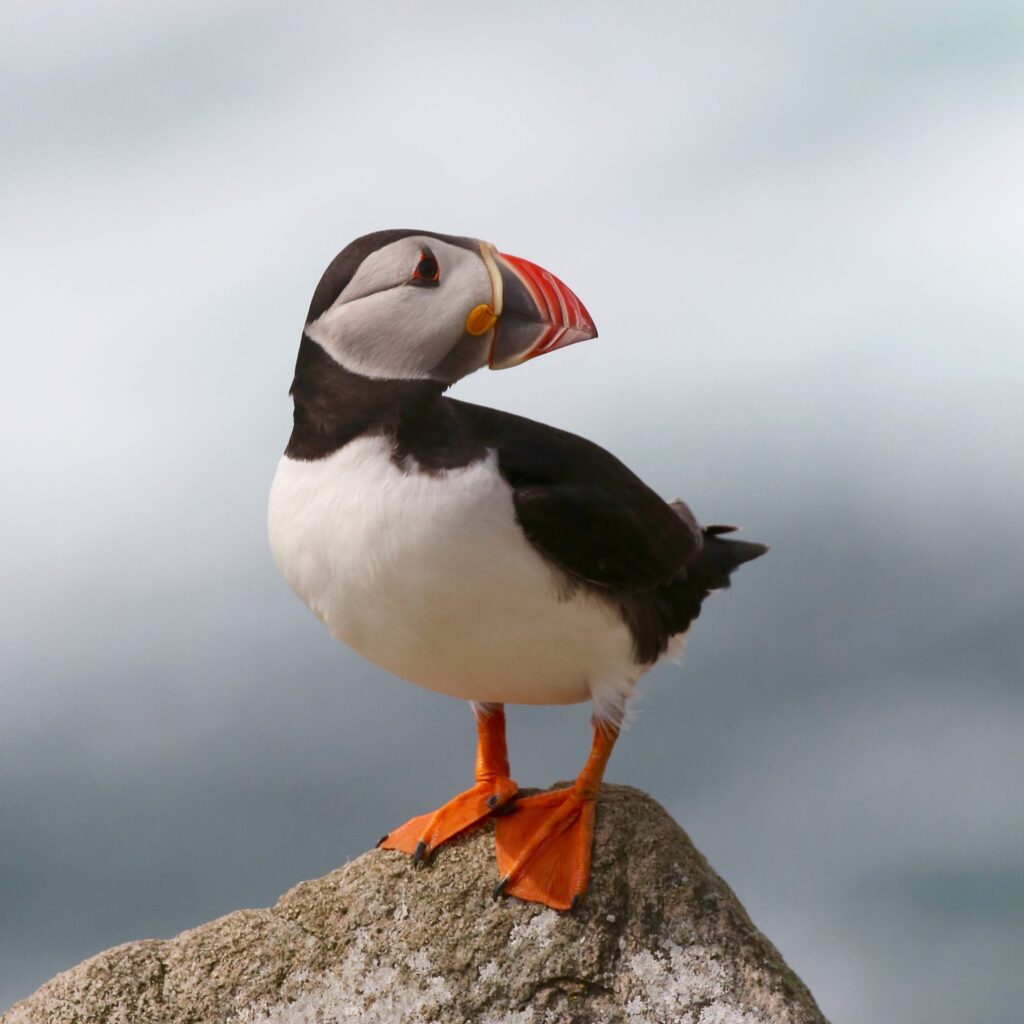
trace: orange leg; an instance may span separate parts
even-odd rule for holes
[[[518,787],[510,777],[506,743],[504,709],[502,705],[475,705],[478,737],[475,774],[476,784],[470,789],[458,795],[434,812],[415,817],[384,837],[378,845],[383,848],[400,850],[413,856],[414,867],[426,861],[434,850],[453,837],[503,808],[515,797]]]
[[[615,727],[595,722],[593,743],[588,760],[573,786],[521,799],[512,813],[498,820],[496,828],[496,849],[500,880],[494,890],[495,897],[507,893],[529,901],[539,902],[560,910],[572,909],[586,891],[589,879],[594,831],[595,801],[618,731]]]

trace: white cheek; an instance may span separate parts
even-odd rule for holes
[[[354,372],[378,379],[426,379],[464,337],[466,316],[475,306],[490,301],[490,281],[482,261],[474,257],[456,266],[437,289],[402,285],[333,306],[305,331],[339,363]]]
[[[306,330],[307,335],[322,346],[334,360],[347,369],[365,376],[384,379],[395,379],[424,376],[411,370],[408,351],[393,336],[401,333],[403,325],[395,324],[395,312],[391,307],[395,304],[386,302],[387,291],[352,302],[331,308]]]

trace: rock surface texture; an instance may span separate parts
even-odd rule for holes
[[[239,911],[168,940],[134,942],[105,952],[60,975],[2,1017],[0,1024],[327,1024],[338,1022],[517,1024],[561,1024],[690,1022],[694,1024],[806,1024],[825,1021],[809,992],[747,916],[740,903],[663,809],[646,795],[627,787],[605,786],[598,807],[594,868],[590,891],[575,912],[566,914],[507,898],[495,902],[489,894],[496,879],[492,826],[485,827],[440,850],[429,867],[414,872],[407,856],[375,850],[320,879],[297,885],[271,909]]]

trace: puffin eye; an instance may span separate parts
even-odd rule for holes
[[[424,247],[420,250],[419,258],[409,283],[420,286],[437,286],[440,282],[440,268],[437,260],[429,248]]]

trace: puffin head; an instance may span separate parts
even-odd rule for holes
[[[356,239],[338,254],[325,271],[313,296],[303,333],[345,369],[370,378],[390,380],[432,380],[447,386],[486,364],[494,370],[517,365],[533,357],[598,335],[592,319],[576,295],[551,273],[526,260],[501,253],[489,242],[423,231],[402,229],[376,232]]]

